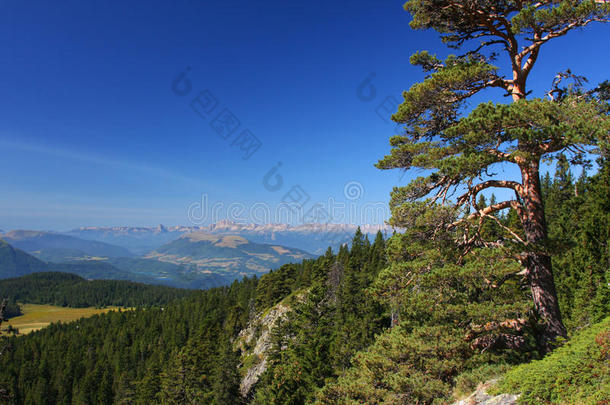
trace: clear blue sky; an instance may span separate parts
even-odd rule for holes
[[[402,10],[402,1],[280,1],[252,2],[220,1],[130,2],[37,1],[4,3],[0,17],[0,48],[3,53],[0,78],[0,229],[64,229],[88,225],[123,225],[188,224],[187,208],[206,194],[210,202],[276,205],[293,185],[300,185],[312,201],[343,200],[345,184],[358,181],[364,191],[357,202],[387,202],[392,186],[399,184],[399,172],[378,171],[372,165],[389,150],[387,140],[394,130],[374,112],[387,96],[400,97],[400,93],[424,75],[407,63],[410,53],[427,48],[440,55],[448,54],[433,32],[415,32],[408,27],[409,15]],[[547,88],[555,72],[569,68],[597,82],[606,79],[610,62],[608,26],[596,25],[549,44],[543,51],[530,84],[538,92]],[[210,125],[213,117],[204,120],[188,106],[192,98],[207,88],[219,102],[215,115],[227,107],[242,124],[228,140],[221,138]],[[261,148],[245,161],[233,141],[246,128],[262,142]],[[283,162],[279,172],[285,184],[276,192],[263,186],[263,176],[278,162]],[[172,81],[188,67],[192,90],[186,97],[172,93]],[[358,85],[373,72],[376,94],[371,102],[357,97]]]

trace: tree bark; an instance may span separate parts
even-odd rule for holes
[[[528,278],[536,312],[542,324],[542,329],[538,336],[538,342],[539,350],[544,354],[552,350],[554,341],[559,337],[567,337],[567,333],[562,321],[555,286],[550,255],[546,252],[547,232],[540,184],[539,167],[539,159],[527,159],[529,161],[521,166],[523,191],[522,195],[524,210],[522,221],[524,231],[528,244],[532,247],[530,251],[526,252],[523,263],[528,272]]]

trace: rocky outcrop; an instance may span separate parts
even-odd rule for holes
[[[240,385],[240,394],[245,398],[249,396],[254,386],[267,368],[267,357],[272,345],[271,336],[272,330],[277,324],[291,309],[285,304],[281,302],[270,309],[260,317],[258,317],[249,323],[248,327],[240,332],[236,341],[236,345],[242,352],[242,362],[240,368],[243,376]]]
[[[466,398],[451,404],[454,405],[516,405],[519,397],[519,395],[507,394],[501,394],[496,396],[492,396],[487,393],[487,390],[497,382],[497,380],[491,380],[483,384],[480,384],[476,391]]]

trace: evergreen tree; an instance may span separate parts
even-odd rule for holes
[[[392,237],[388,243],[389,266],[381,272],[371,288],[378,298],[400,309],[400,323],[391,329],[381,333],[369,347],[355,354],[351,360],[352,367],[342,372],[337,380],[329,383],[317,395],[317,404],[381,403],[444,403],[458,373],[490,363],[517,362],[531,358],[535,347],[532,330],[529,326],[529,304],[527,294],[523,292],[519,280],[508,276],[516,271],[517,264],[505,258],[495,249],[481,249],[458,264],[456,259],[459,254],[450,241],[422,238],[423,229],[414,227]]]
[[[118,380],[118,384],[117,389],[115,396],[114,401],[117,405],[134,405],[136,402],[136,393],[135,388],[130,377],[125,373],[123,373]]]
[[[101,375],[96,401],[97,404],[105,404],[109,405],[113,404],[114,397],[113,386],[113,381],[112,372],[108,367],[100,373]]]
[[[216,405],[239,405],[242,401],[239,390],[240,378],[238,373],[239,355],[234,351],[230,341],[226,340],[221,343],[219,352],[217,357],[218,359],[215,366],[215,380],[212,389],[214,396],[213,403]]]
[[[144,405],[152,403],[159,403],[157,396],[161,387],[160,371],[160,367],[153,361],[151,365],[146,371],[142,379],[136,382],[136,394],[138,399],[136,403]]]
[[[415,29],[434,29],[440,33],[444,42],[455,49],[482,40],[461,56],[450,56],[443,61],[425,51],[414,54],[410,61],[430,73],[427,78],[403,93],[404,101],[391,119],[405,126],[405,134],[391,138],[392,152],[378,163],[378,168],[423,168],[431,174],[417,178],[405,187],[395,188],[392,194],[392,224],[405,228],[425,209],[435,209],[434,226],[459,232],[463,248],[468,251],[477,246],[504,246],[509,242],[517,252],[515,257],[526,269],[534,305],[542,327],[539,344],[542,353],[551,350],[555,338],[567,336],[559,308],[549,252],[539,170],[541,159],[551,158],[563,150],[571,154],[572,161],[583,161],[595,147],[607,148],[610,121],[602,87],[586,93],[574,87],[562,87],[561,80],[574,79],[578,85],[582,79],[568,72],[559,74],[547,98],[528,99],[527,80],[539,56],[541,48],[549,41],[596,21],[608,21],[610,5],[592,0],[580,1],[565,0],[551,2],[505,1],[409,0],[404,6],[412,15],[411,27]],[[507,227],[503,241],[482,239],[480,231],[484,218],[508,208],[515,209],[524,237]],[[512,104],[482,103],[466,116],[462,116],[464,103],[470,97],[487,88],[499,88],[512,98]],[[515,198],[481,208],[476,207],[478,193],[489,188],[505,188],[514,192]],[[514,164],[519,168],[522,180],[503,179],[491,174],[491,168],[500,164]],[[509,77],[501,75],[504,70],[494,65],[500,53],[507,57]],[[463,186],[467,191],[457,198],[455,206],[448,203],[448,196]],[[466,208],[460,215],[458,208]]]
[[[175,352],[170,358],[170,362],[165,372],[161,373],[160,378],[161,385],[160,391],[157,395],[161,403],[166,404],[197,404],[203,402],[205,393],[206,375],[206,369],[202,367],[200,355],[191,344],[187,346]]]
[[[330,346],[332,330],[332,309],[329,305],[326,287],[319,283],[312,286],[303,303],[295,308],[274,332],[273,347],[269,368],[264,377],[261,389],[257,391],[254,403],[259,404],[305,404],[313,395],[315,390],[323,386],[326,378],[332,375],[332,365],[330,361]]]
[[[610,200],[608,185],[610,178],[610,170],[606,159],[602,158],[598,160],[600,168],[597,174],[589,178],[578,180],[580,192],[576,193],[571,175],[558,165],[556,176],[545,189],[545,209],[550,220],[549,231],[555,252],[553,260],[557,272],[561,308],[568,318],[568,327],[573,330],[601,320],[609,313],[610,307],[609,303],[608,283],[610,260],[607,247],[610,236],[610,218],[609,214]]]

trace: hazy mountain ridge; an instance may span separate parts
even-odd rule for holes
[[[76,260],[68,262],[59,263],[43,261],[28,253],[12,246],[0,238],[0,279],[11,278],[42,272],[61,272],[75,274],[88,280],[126,280],[148,284],[197,289],[216,287],[228,284],[234,278],[228,278],[218,274],[194,274],[188,268],[170,263],[136,258],[101,258],[94,260]]]
[[[178,238],[187,232],[191,232],[192,228],[180,226],[167,227],[160,225],[156,227],[132,227],[128,226],[106,227],[83,227],[64,232],[63,234],[89,240],[96,240],[111,244],[122,246],[137,254],[142,255],[147,253],[162,245]]]
[[[88,257],[132,257],[133,253],[122,247],[95,240],[82,239],[72,236],[54,232],[23,230],[14,230],[0,236],[13,246],[29,253],[45,261],[66,261]]]
[[[34,273],[50,271],[62,271],[72,273],[87,278],[100,278],[127,279],[130,273],[119,270],[107,263],[90,261],[79,263],[51,263],[43,261],[15,247],[3,240],[0,240],[0,278],[10,278],[17,277]]]
[[[192,232],[184,235],[178,239],[162,246],[144,257],[151,259],[194,267],[193,271],[200,273],[217,272],[232,277],[240,277],[246,275],[263,273],[287,263],[299,261],[313,256],[302,250],[279,245],[261,244],[253,242],[239,235],[214,235],[204,232]]]
[[[108,279],[125,280],[187,288],[207,288],[225,285],[245,275],[261,274],[287,263],[299,261],[313,256],[307,252],[277,244],[267,244],[252,242],[241,236],[220,234],[216,235],[204,232],[173,233],[162,227],[145,230],[133,228],[118,229],[124,234],[137,233],[163,233],[176,238],[143,257],[135,257],[126,249],[99,241],[87,240],[51,232],[35,231],[12,231],[2,236],[10,243],[5,243],[6,254],[0,256],[0,277],[14,277],[42,271],[61,271],[77,274],[88,279]]]
[[[8,243],[1,239],[0,240],[0,278],[18,277],[24,275],[36,272],[44,271],[46,268],[46,263],[20,250],[15,248]]]
[[[339,246],[350,241],[351,235],[356,229],[356,225],[332,224],[309,224],[294,226],[283,224],[256,225],[222,221],[209,226],[105,227],[85,227],[62,233],[56,232],[15,230],[1,235],[11,245],[39,259],[38,265],[31,270],[26,266],[10,265],[11,270],[2,277],[13,277],[39,271],[62,271],[75,273],[90,279],[117,279],[190,288],[206,288],[225,285],[246,275],[260,275],[287,263],[298,262],[322,253],[330,246],[337,250]],[[366,225],[361,227],[363,233],[372,235],[380,229],[388,235],[390,228],[386,226]],[[140,253],[136,257],[131,251]]]
[[[252,224],[240,223],[224,220],[208,226],[181,226],[131,227],[127,226],[107,227],[83,227],[64,232],[64,234],[86,239],[97,240],[126,247],[134,252],[142,254],[149,252],[188,233],[201,232],[213,234],[238,235],[256,243],[278,244],[303,250],[315,254],[322,254],[329,245],[335,249],[344,243],[348,243],[358,226],[350,224],[319,224],[315,223],[298,225],[276,224]],[[366,225],[359,225],[363,234],[374,235],[380,230],[388,236],[394,231],[389,225]]]

